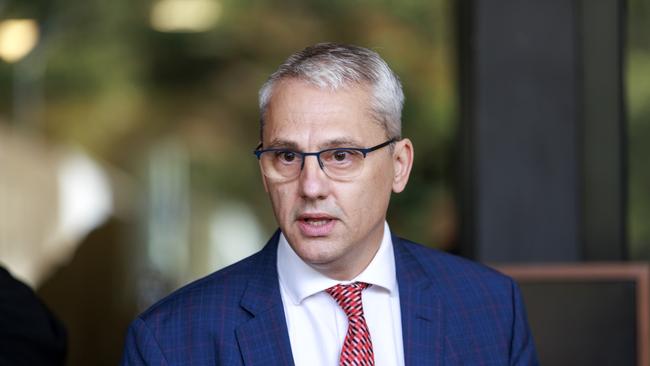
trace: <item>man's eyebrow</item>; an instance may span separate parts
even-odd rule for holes
[[[326,143],[320,145],[320,147],[324,149],[331,148],[348,147],[352,148],[356,148],[362,146],[357,141],[347,138],[337,138],[339,139],[335,139],[325,142]]]
[[[298,144],[292,141],[280,139],[274,139],[264,148],[285,148],[298,151],[299,150],[298,145]]]
[[[362,146],[357,141],[347,138],[337,138],[325,142],[319,145],[319,149],[342,148],[348,147],[351,148],[356,148]],[[282,139],[274,139],[266,146],[263,148],[284,148],[296,151],[302,151],[296,142],[291,141]]]

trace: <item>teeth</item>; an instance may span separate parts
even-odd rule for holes
[[[309,224],[315,226],[320,226],[324,225],[330,221],[329,219],[306,219],[305,221]]]

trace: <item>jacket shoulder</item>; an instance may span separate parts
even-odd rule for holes
[[[124,350],[123,365],[165,364],[183,364],[187,359],[210,360],[209,364],[239,364],[234,361],[241,361],[236,335],[237,329],[250,320],[253,316],[250,305],[252,299],[261,306],[270,308],[280,301],[277,277],[276,258],[277,240],[272,239],[260,252],[180,288],[153,305],[134,320],[128,331]]]
[[[444,332],[447,364],[478,364],[490,359],[490,364],[537,365],[536,352],[528,324],[522,297],[517,285],[512,279],[487,266],[402,239],[398,239],[402,270],[405,277],[416,280],[425,276],[430,287],[425,288],[421,295],[434,297],[440,303],[444,312]]]
[[[194,312],[210,306],[219,301],[222,307],[227,303],[239,300],[256,265],[260,252],[183,286],[155,303],[138,316],[146,322],[153,317],[158,321],[169,316],[188,307],[192,307]],[[236,306],[234,302],[231,306]]]
[[[449,287],[460,288],[474,287],[476,286],[494,288],[501,288],[503,291],[510,292],[515,282],[509,277],[483,264],[455,255],[448,253],[413,242],[406,239],[398,238],[400,244],[418,263],[429,278],[439,283],[446,283]]]

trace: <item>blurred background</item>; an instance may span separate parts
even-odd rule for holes
[[[486,262],[510,263],[650,260],[650,0],[506,2],[435,0],[383,1],[177,0],[0,0],[0,263],[33,288],[69,329],[68,365],[115,365],[119,360],[126,327],[139,312],[178,287],[259,250],[276,227],[252,151],[258,143],[257,91],[268,75],[290,54],[316,42],[331,41],[358,44],[377,50],[401,78],[406,94],[402,133],[413,140],[417,155],[408,190],[394,198],[389,214],[391,229],[410,239]],[[597,119],[609,102],[615,118]],[[590,238],[614,238],[604,244]],[[611,64],[597,63],[612,56]]]

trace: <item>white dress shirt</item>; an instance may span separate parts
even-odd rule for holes
[[[284,235],[280,235],[278,250],[277,263],[281,293],[294,361],[297,366],[338,366],[340,353],[348,327],[347,317],[333,298],[323,290],[340,283],[346,284],[357,281],[365,282],[372,285],[363,291],[362,295],[365,317],[371,336],[376,366],[404,365],[401,317],[398,287],[396,277],[393,244],[388,226],[385,222],[383,238],[379,250],[368,266],[354,280],[343,282],[328,278],[302,261],[289,245]]]

